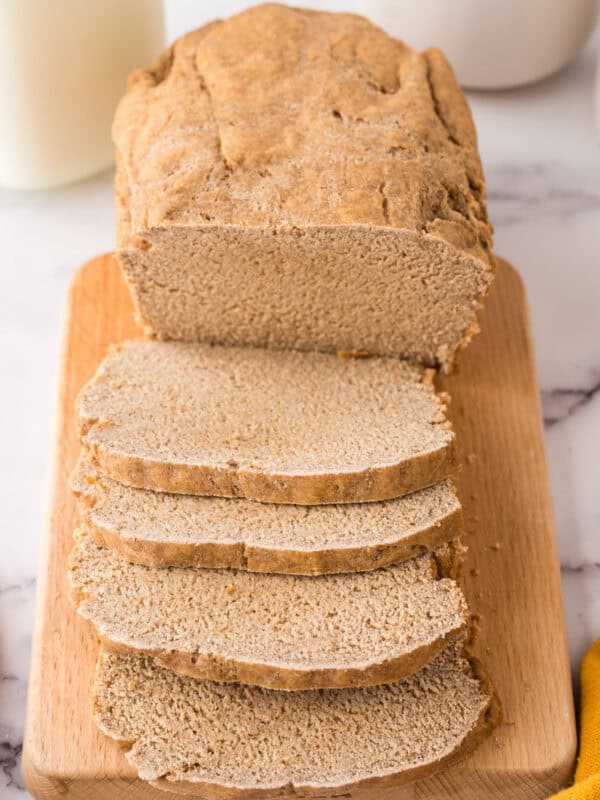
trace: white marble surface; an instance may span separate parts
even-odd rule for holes
[[[471,93],[489,189],[490,213],[496,227],[496,250],[520,268],[528,289],[546,421],[547,448],[555,508],[572,663],[576,668],[585,646],[600,633],[600,494],[597,451],[600,441],[600,145],[593,128],[592,103],[595,57],[600,41],[597,35],[577,61],[561,74],[529,89],[493,94]],[[45,507],[59,340],[59,323],[66,287],[73,270],[86,259],[113,246],[112,175],[105,174],[83,183],[45,193],[21,194],[0,190],[0,227],[4,249],[3,286],[0,296],[0,349],[4,378],[1,416],[0,504],[4,512],[2,556],[0,563],[0,800],[25,798],[19,767],[38,554]],[[197,0],[174,0],[169,6],[169,30],[173,36],[203,20]]]

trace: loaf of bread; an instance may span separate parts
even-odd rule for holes
[[[499,721],[498,706],[479,667],[461,652],[461,642],[455,642],[418,673],[398,683],[377,687],[285,693],[253,687],[196,680],[164,669],[145,656],[103,654],[99,657],[95,703],[95,722],[105,734],[125,744],[127,758],[142,778],[174,793],[225,800],[264,800],[296,796],[304,798],[347,797],[360,787],[372,787],[374,799],[387,788],[429,775],[465,756]]]
[[[456,467],[454,434],[446,415],[447,396],[434,390],[435,368],[448,372],[477,329],[477,313],[492,282],[494,266],[482,171],[470,111],[447,62],[435,48],[419,54],[357,15],[315,12],[267,2],[182,37],[151,67],[133,73],[112,127],[116,148],[117,251],[147,338],[116,346],[78,396],[77,415],[83,450],[71,482],[84,516],[69,563],[70,598],[103,646],[98,662],[94,714],[99,730],[123,744],[140,777],[169,792],[228,800],[344,796],[369,787],[376,793],[430,774],[462,758],[499,722],[499,704],[468,647],[469,611],[457,578],[466,551],[460,541],[462,514],[452,480]]]
[[[87,529],[98,544],[109,547],[125,559],[151,567],[194,566],[209,568],[239,568],[251,571],[310,575],[371,570],[417,555],[458,537],[462,531],[462,511],[454,488],[450,480],[389,501],[318,506],[304,506],[258,503],[249,500],[162,493],[127,486],[99,473],[84,454],[72,475],[72,487],[80,501],[79,506]]]
[[[342,503],[389,499],[438,483],[455,471],[454,435],[447,420],[443,399],[435,395],[431,370],[388,358],[341,358],[337,355],[153,341],[134,341],[120,346],[107,357],[90,383],[81,391],[77,406],[82,441],[91,460],[100,472],[130,486],[169,492],[246,498],[268,502],[306,504]]]
[[[133,650],[156,656],[162,664],[185,674],[222,681],[235,681],[279,689],[303,689],[377,684],[397,680],[418,670],[466,627],[467,611],[462,592],[454,580],[444,577],[448,562],[463,557],[459,543],[425,555],[390,567],[362,573],[308,577],[292,575],[257,574],[246,571],[187,568],[152,569],[124,561],[80,532],[70,563],[72,595],[80,615],[91,623],[102,641],[113,650]]]
[[[117,154],[118,254],[146,329],[161,338],[332,351],[346,350],[400,356],[449,370],[456,355],[477,329],[476,311],[492,280],[491,229],[487,218],[484,183],[470,111],[449,65],[437,49],[418,53],[357,15],[321,13],[266,3],[192,33],[175,43],[153,67],[134,73],[116,115],[113,131]]]

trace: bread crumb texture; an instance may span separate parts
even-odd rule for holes
[[[108,736],[128,742],[127,757],[144,780],[163,780],[163,788],[195,785],[200,797],[203,791],[215,791],[220,798],[278,796],[284,790],[347,788],[366,782],[379,786],[389,783],[401,783],[434,772],[472,749],[493,725],[492,698],[461,651],[461,644],[457,641],[416,674],[400,682],[378,687],[286,693],[234,684],[222,684],[180,676],[161,667],[145,656],[102,654],[99,660],[95,704],[95,721]]]
[[[215,680],[236,680],[279,688],[302,689],[325,686],[361,685],[396,679],[415,671],[465,628],[467,612],[464,598],[455,581],[438,574],[440,561],[428,555],[372,572],[311,577],[290,575],[258,575],[246,571],[185,568],[153,569],[129,563],[93,543],[85,534],[79,534],[79,543],[71,557],[70,574],[72,592],[80,614],[91,622],[102,640],[115,647],[147,652],[158,656],[175,669]]]
[[[311,504],[387,499],[439,482],[454,471],[454,435],[447,420],[443,403],[436,397],[430,371],[389,358],[347,359],[333,355],[139,340],[122,345],[106,358],[92,381],[82,390],[77,403],[81,437],[95,466],[110,477],[137,487],[202,495],[243,496],[258,500]]]
[[[161,337],[406,356],[431,365],[451,366],[454,356],[476,329],[475,310],[492,279],[491,230],[487,217],[484,181],[468,105],[443,55],[434,48],[419,54],[361,17],[264,4],[191,33],[176,42],[152,68],[134,72],[116,115],[113,134],[117,150],[117,221],[120,258],[132,287],[138,310],[149,329]]]

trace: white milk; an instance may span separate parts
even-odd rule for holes
[[[137,67],[149,65],[164,47],[163,0],[0,0],[0,185],[25,189],[39,189],[80,179],[108,167],[113,161],[110,127],[117,102],[124,92],[128,74]]]

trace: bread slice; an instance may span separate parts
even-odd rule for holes
[[[81,393],[77,405],[81,437],[99,471],[131,486],[169,492],[240,497],[267,502],[313,504],[380,500],[396,497],[436,483],[450,475],[455,468],[454,435],[446,418],[444,401],[434,393],[432,372],[392,359],[342,358],[334,355],[151,341],[133,341],[114,349]]]
[[[315,577],[251,573],[246,571],[187,568],[154,569],[126,562],[81,533],[69,565],[72,594],[79,614],[92,624],[102,641],[116,650],[135,650],[153,655],[170,668],[194,676],[224,681],[237,681],[274,688],[301,689],[375,684],[396,680],[417,670],[465,628],[467,611],[463,595],[455,581],[441,576],[435,553],[371,572]],[[449,546],[440,550],[444,558]]]
[[[256,503],[248,500],[163,493],[130,487],[100,474],[84,451],[72,476],[71,485],[78,498],[85,525],[97,544],[109,547],[126,560],[152,567],[193,566],[208,568],[237,568],[257,572],[271,572],[307,575],[372,570],[422,553],[459,536],[462,528],[461,507],[452,483],[445,481],[397,499],[379,502],[317,506],[303,506]]]
[[[404,357],[447,369],[477,329],[476,310],[492,281],[491,228],[487,217],[485,187],[474,128],[467,103],[444,56],[434,48],[420,54],[359,16],[316,12],[265,3],[194,32],[175,43],[151,68],[134,72],[114,120],[113,135],[117,150],[116,198],[118,255],[132,289],[138,312],[150,332],[164,338],[325,351],[354,350]]]
[[[230,800],[254,800],[270,798],[344,796],[361,788],[372,788],[374,799],[383,789],[427,776],[459,760],[475,748],[499,721],[500,708],[479,665],[464,655],[460,641],[451,644],[422,670],[398,683],[375,687],[286,693],[235,684],[212,683],[178,675],[141,655],[100,653],[94,707],[95,722],[103,733],[126,744],[126,756],[141,778],[171,792]]]

